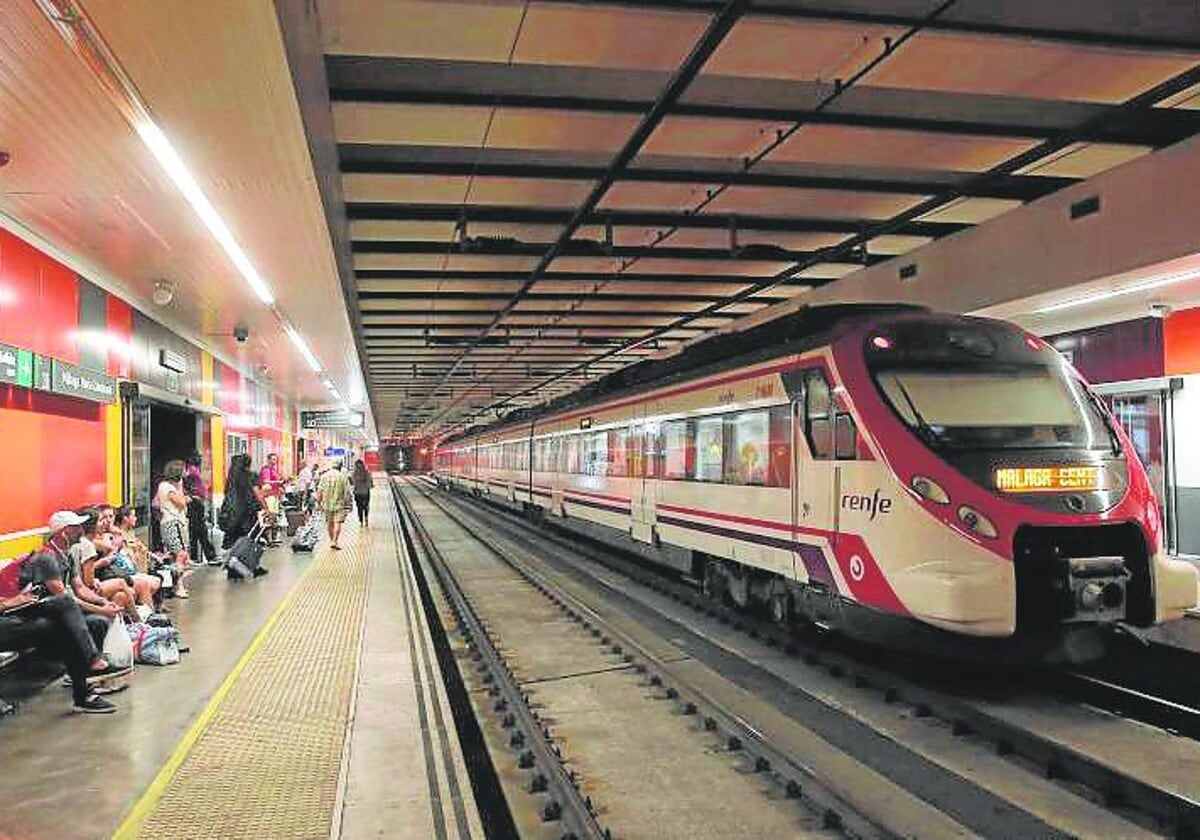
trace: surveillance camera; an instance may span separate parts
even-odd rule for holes
[[[238,343],[245,343],[249,337],[249,331],[247,327],[243,325],[238,325],[234,327],[233,336]]]

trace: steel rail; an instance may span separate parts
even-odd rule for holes
[[[416,562],[419,556],[425,557],[451,605],[456,618],[467,633],[474,649],[482,659],[496,696],[504,701],[505,707],[518,720],[519,728],[514,727],[509,746],[530,750],[540,771],[548,782],[552,802],[543,813],[546,822],[560,822],[576,840],[611,840],[611,835],[600,826],[593,809],[565,769],[555,747],[546,736],[542,725],[529,706],[519,684],[492,641],[486,628],[463,591],[449,565],[404,496],[396,482],[389,480],[406,542]],[[519,744],[515,737],[517,732],[523,733]]]

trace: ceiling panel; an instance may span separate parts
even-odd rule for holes
[[[1160,82],[1185,71],[1200,61],[1200,56],[1139,53],[1030,40],[1006,39],[925,31],[914,37],[870,75],[869,84],[884,87],[1021,96],[1053,100],[1076,100],[1114,104],[1130,98]]]
[[[1079,178],[1087,178],[1150,153],[1153,150],[1146,147],[1093,143],[1077,143],[1069,146],[1057,154],[1027,168],[1023,171],[1034,174]]]
[[[398,55],[452,60],[505,61],[510,55],[524,12],[523,0],[479,2],[456,2],[452,0],[317,0],[326,52],[334,54],[372,55]]]
[[[846,219],[884,219],[897,214],[921,202],[923,197],[838,191],[735,186],[723,192],[706,208],[708,213],[741,213],[777,216],[831,217]]]
[[[771,153],[770,160],[780,162],[795,162],[926,168],[940,170],[977,172],[986,170],[1037,145],[1037,141],[1014,138],[989,138],[974,136],[822,125],[810,125],[802,128]]]
[[[810,21],[803,22],[764,18],[752,18],[741,21],[705,67],[705,73],[768,78],[779,78],[810,81],[821,80],[832,84],[833,80],[849,78],[882,50],[884,36],[896,38],[904,31],[898,28]]]
[[[627,7],[588,8],[580,6],[533,2],[529,5],[513,55],[514,61],[538,64],[574,65],[629,69],[672,70],[680,64],[708,23],[706,15],[638,10]]]

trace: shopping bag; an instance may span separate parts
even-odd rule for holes
[[[122,618],[119,616],[112,620],[105,637],[103,648],[104,657],[112,667],[123,668],[132,667],[134,660],[133,645]]]

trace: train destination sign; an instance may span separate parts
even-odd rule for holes
[[[1005,468],[997,469],[995,473],[995,485],[998,490],[1011,493],[1093,491],[1100,488],[1100,475],[1099,468],[1094,466],[1075,466],[1055,465],[1057,466]]]
[[[114,403],[117,398],[117,384],[115,378],[54,359],[50,363],[51,372],[50,379],[50,390],[55,393],[81,398],[102,403]]]
[[[326,411],[311,411],[301,412],[301,428],[310,430],[319,429],[358,428],[363,427],[364,417],[361,412],[349,412],[338,410],[330,410]]]
[[[33,364],[34,354],[28,351],[0,343],[0,382],[7,383],[29,388],[33,386]]]

